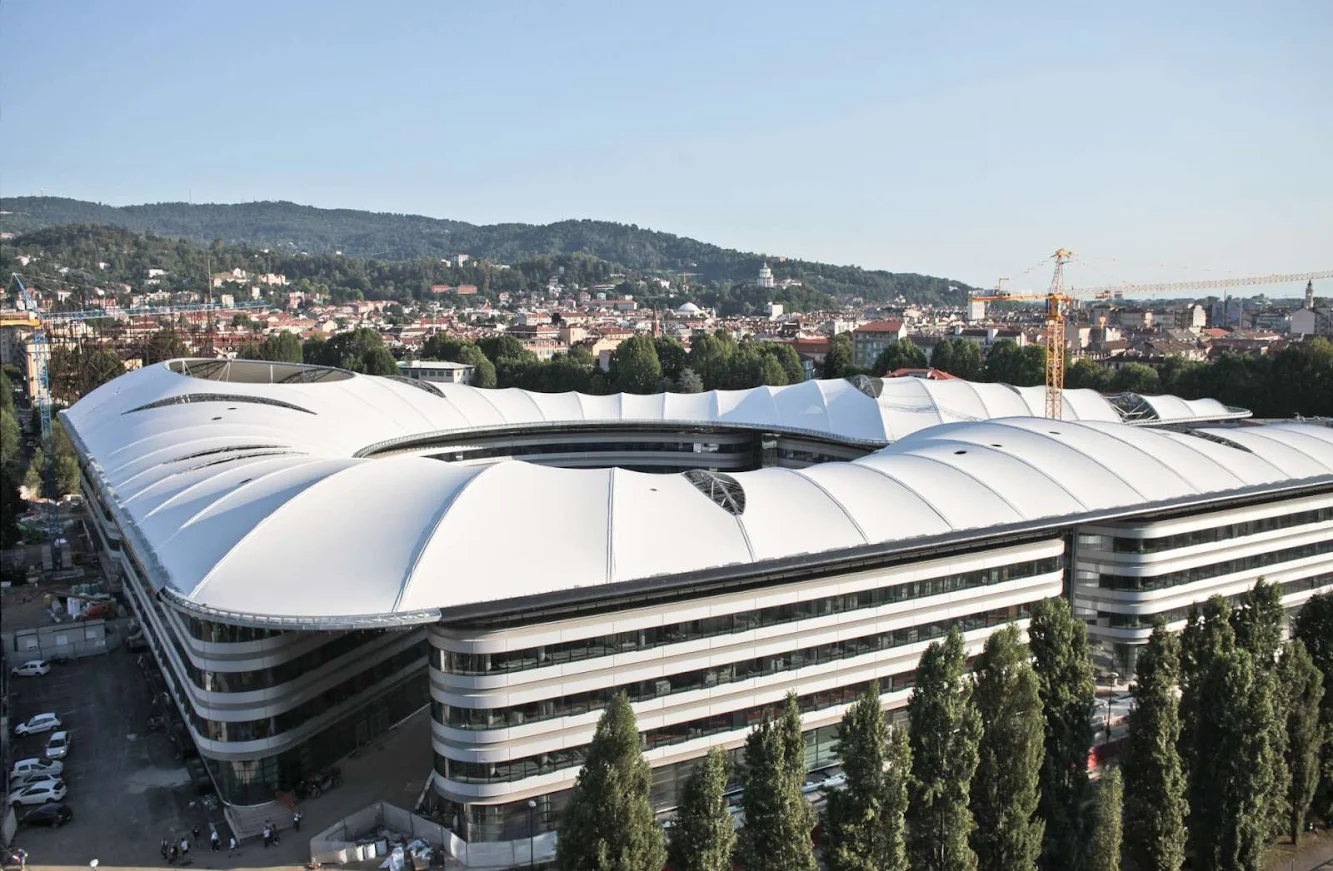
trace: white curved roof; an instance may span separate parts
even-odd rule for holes
[[[439,386],[441,396],[391,379],[356,376],[321,383],[261,384],[199,380],[159,365],[115,379],[76,404],[64,417],[153,579],[192,605],[240,614],[303,619],[395,615],[850,548],[1316,478],[1333,482],[1333,429],[1297,424],[1201,431],[1221,440],[1119,424],[1112,409],[1078,390],[1067,393],[1066,409],[1079,420],[1053,421],[1031,416],[1041,392],[965,382],[888,381],[878,401],[842,381],[692,395],[612,396],[548,395]],[[861,459],[794,470],[771,468],[732,475],[746,494],[743,514],[732,516],[682,475],[650,475],[618,469],[562,470],[515,461],[464,467],[421,456],[357,457],[366,446],[437,431],[558,421],[710,421],[815,431],[837,438],[896,442]]]

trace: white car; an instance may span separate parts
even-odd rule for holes
[[[27,721],[19,724],[15,728],[16,733],[20,735],[36,734],[59,729],[62,725],[60,718],[54,713],[42,713],[34,716]]]
[[[59,775],[63,770],[63,763],[59,761],[52,761],[35,757],[15,761],[11,773],[11,779],[15,779],[32,774],[47,773]]]
[[[13,676],[33,677],[45,675],[50,672],[51,668],[50,664],[43,660],[32,660],[15,667],[10,671]]]
[[[50,802],[63,800],[67,793],[67,788],[63,781],[58,780],[54,782],[41,783],[23,787],[10,793],[9,798],[10,804],[15,806],[24,805],[40,805]]]
[[[32,773],[11,779],[10,784],[13,789],[31,786],[38,784],[58,781],[62,780],[61,774],[52,773]]]
[[[46,746],[45,753],[48,759],[62,759],[67,755],[70,742],[70,736],[68,731],[57,731],[49,738]]]

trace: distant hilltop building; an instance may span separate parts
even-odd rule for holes
[[[765,288],[770,289],[775,287],[776,283],[772,272],[766,261],[760,268],[757,279],[757,283],[760,288]]]
[[[1333,337],[1333,306],[1316,307],[1313,282],[1311,281],[1306,284],[1304,307],[1291,313],[1289,330],[1292,335]]]

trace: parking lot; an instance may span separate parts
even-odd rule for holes
[[[151,691],[131,652],[121,650],[56,666],[45,677],[15,678],[11,684],[11,700],[16,723],[38,713],[58,713],[71,739],[63,775],[69,790],[64,802],[73,810],[73,821],[58,829],[20,827],[15,843],[28,851],[30,867],[85,867],[95,857],[102,868],[160,867],[159,844],[164,835],[178,837],[198,826],[206,840],[210,818],[225,826],[220,811],[209,811],[200,802],[170,740],[163,732],[149,733],[144,730],[150,711]],[[48,734],[16,737],[12,760],[42,755]]]

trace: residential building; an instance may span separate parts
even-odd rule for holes
[[[401,376],[412,380],[439,383],[462,384],[471,384],[475,370],[474,366],[457,362],[441,361],[414,361],[398,361],[398,366]]]
[[[906,337],[905,323],[900,319],[872,321],[857,327],[852,331],[853,343],[853,354],[855,366],[869,369],[882,351]]]

